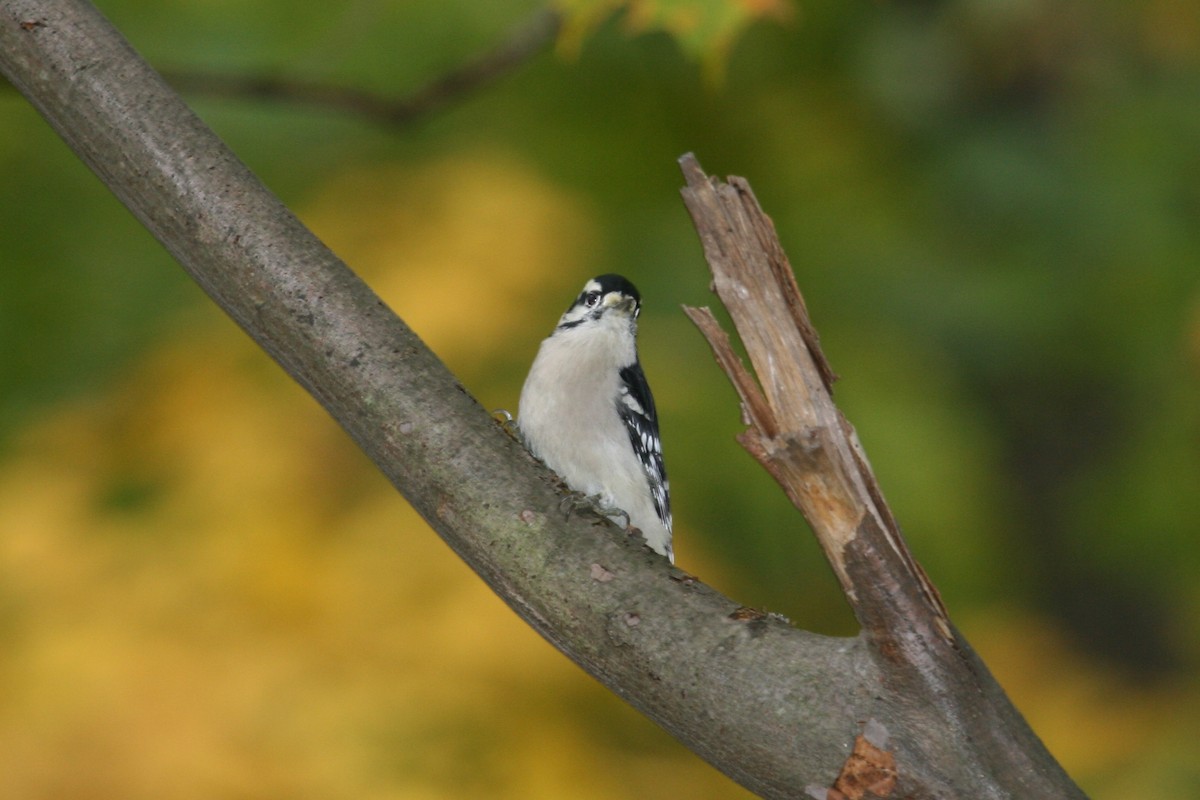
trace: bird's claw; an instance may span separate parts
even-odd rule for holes
[[[589,496],[580,492],[572,491],[561,499],[560,510],[568,520],[573,512],[582,511],[592,512],[597,516],[611,519],[615,517],[620,517],[624,519],[623,530],[631,530],[631,521],[627,512],[617,507],[602,505],[600,494]]]
[[[510,412],[504,409],[497,409],[492,412],[492,417],[499,423],[501,428],[512,438],[518,441],[522,440],[519,427]]]

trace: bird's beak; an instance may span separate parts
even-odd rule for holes
[[[636,308],[636,303],[633,297],[623,294],[613,293],[606,296],[602,303],[608,308],[622,312],[629,315],[633,314]]]

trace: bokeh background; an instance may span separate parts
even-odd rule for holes
[[[579,2],[558,42],[497,83],[404,126],[255,99],[188,95],[195,109],[268,184],[423,336],[486,407],[512,409],[536,346],[589,275],[618,270],[643,290],[642,357],[659,401],[674,497],[679,563],[743,603],[785,614],[807,629],[850,636],[854,623],[816,546],[779,490],[732,441],[740,427],[735,397],[678,305],[712,303],[699,247],[679,197],[678,155],[694,150],[708,172],[745,175],[779,228],[836,371],[838,400],[858,430],[902,525],[962,629],[1061,762],[1096,800],[1200,796],[1200,535],[1200,6],[1190,0],[977,0],[858,3],[818,0]],[[320,409],[217,310],[13,90],[0,94],[0,790],[2,798],[744,798],[750,796],[606,692],[527,629],[449,552]],[[178,71],[299,78],[400,95],[502,41],[539,7],[535,2],[458,0],[101,0],[100,7],[153,64]]]

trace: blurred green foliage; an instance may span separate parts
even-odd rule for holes
[[[574,40],[452,107],[401,129],[336,113],[194,96],[191,104],[231,147],[419,329],[487,407],[512,407],[537,343],[587,276],[615,270],[631,277],[644,294],[642,356],[659,402],[679,528],[680,561],[743,602],[783,612],[808,629],[852,634],[854,625],[817,548],[781,493],[732,440],[741,427],[734,395],[677,306],[712,304],[700,249],[678,196],[677,156],[693,150],[709,172],[745,175],[779,228],[833,367],[843,376],[835,395],[858,430],[897,516],[959,623],[1054,750],[1095,798],[1179,796],[1200,792],[1200,778],[1186,742],[1200,695],[1200,537],[1200,68],[1200,8],[1186,0],[1150,0],[1142,4],[993,0],[864,4],[806,1],[781,19],[779,3],[639,3],[606,16],[602,3],[567,3]],[[88,448],[73,437],[41,439],[31,456],[24,431],[77,408],[134,396],[149,361],[194,357],[222,323],[196,288],[13,91],[0,94],[0,450],[22,475],[39,459],[96,468],[93,521],[137,517],[145,538],[178,535],[178,515],[159,518],[176,494],[170,447],[153,457],[99,457],[144,428],[139,404]],[[163,68],[296,77],[402,95],[493,45],[538,5],[532,2],[332,0],[322,4],[113,0],[99,5],[147,59]],[[605,748],[594,737],[665,743],[603,698],[564,688],[585,748]],[[0,594],[0,636],[17,643],[37,588]],[[327,520],[380,488],[352,455],[360,477],[329,488]],[[448,765],[426,796],[475,796]],[[442,735],[483,751],[491,737],[447,722]],[[223,377],[264,368],[249,351]],[[408,767],[396,762],[396,786],[410,786]],[[1159,712],[1176,721],[1155,730],[1147,721]],[[173,412],[199,426],[197,408]]]

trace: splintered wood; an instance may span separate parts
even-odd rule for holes
[[[854,431],[832,400],[832,384],[837,378],[824,355],[789,262],[769,217],[763,212],[746,180],[731,176],[726,183],[707,176],[690,153],[679,160],[688,185],[680,191],[698,231],[713,277],[713,288],[730,315],[754,369],[747,369],[709,309],[683,308],[711,346],[717,360],[740,395],[747,428],[738,441],[769,471],[809,522],[859,618],[876,636],[886,636],[898,616],[917,610],[937,635],[953,641],[950,625],[938,593],[911,554],[888,507]],[[915,601],[899,602],[878,579],[881,568],[892,573],[893,585],[910,588]],[[849,557],[850,544],[857,541],[858,560],[879,561],[860,568]]]

